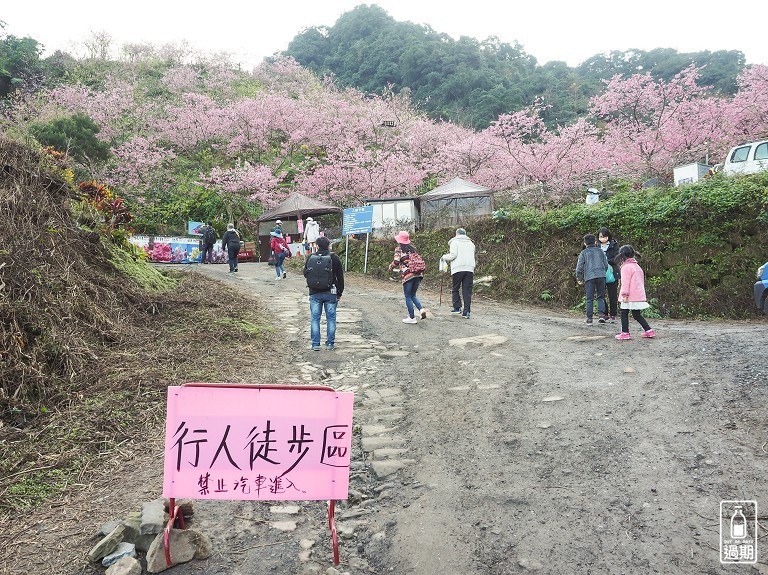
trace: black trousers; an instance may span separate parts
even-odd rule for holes
[[[208,263],[213,263],[212,259],[214,244],[205,244],[204,242],[202,249],[202,261],[204,264],[207,260]]]
[[[605,288],[606,284],[604,277],[590,279],[585,281],[585,289],[586,295],[585,299],[586,307],[586,316],[588,321],[593,320],[594,302],[597,299],[598,313],[601,317],[605,317],[606,313]]]
[[[452,304],[454,309],[462,309],[462,297],[464,302],[463,313],[470,313],[473,282],[473,272],[464,271],[452,274]]]
[[[634,319],[641,325],[644,331],[647,331],[651,329],[650,326],[641,313],[641,310],[637,310],[621,309],[621,330],[625,333],[629,333],[629,312],[631,311]]]
[[[612,317],[616,317],[618,308],[618,280],[610,283],[606,283],[606,290],[608,299],[609,315]]]
[[[229,270],[231,272],[237,270],[238,266],[238,254],[240,250],[239,244],[235,247],[227,245],[228,256]]]

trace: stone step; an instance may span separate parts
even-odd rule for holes
[[[388,437],[370,437],[362,439],[362,449],[366,452],[371,452],[377,449],[391,447],[399,447],[405,445],[405,439],[399,436],[392,436]]]
[[[391,460],[375,461],[371,462],[371,469],[379,480],[392,475],[407,465],[415,463],[415,460],[397,459],[393,459]]]
[[[372,453],[375,460],[382,460],[397,459],[404,454],[408,452],[408,449],[402,448],[390,448],[388,447],[386,448],[375,449]]]
[[[382,425],[362,425],[362,435],[364,438],[367,437],[378,436],[395,431],[397,431],[397,427],[390,427]]]

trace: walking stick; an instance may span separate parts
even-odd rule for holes
[[[444,280],[444,276],[445,274],[441,272],[440,276],[441,278],[440,286],[439,299],[439,307],[441,307],[442,303],[443,284]]]

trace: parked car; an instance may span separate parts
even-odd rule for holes
[[[727,175],[738,175],[753,174],[764,170],[768,170],[768,140],[760,140],[733,147],[729,152],[723,165],[722,171]]]
[[[754,285],[755,303],[758,309],[762,309],[767,316],[768,314],[768,262],[765,263],[757,269],[757,280]]]

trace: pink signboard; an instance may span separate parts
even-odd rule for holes
[[[345,500],[348,496],[354,394],[314,389],[192,384],[169,387],[165,443],[163,496],[174,498],[259,500]]]

